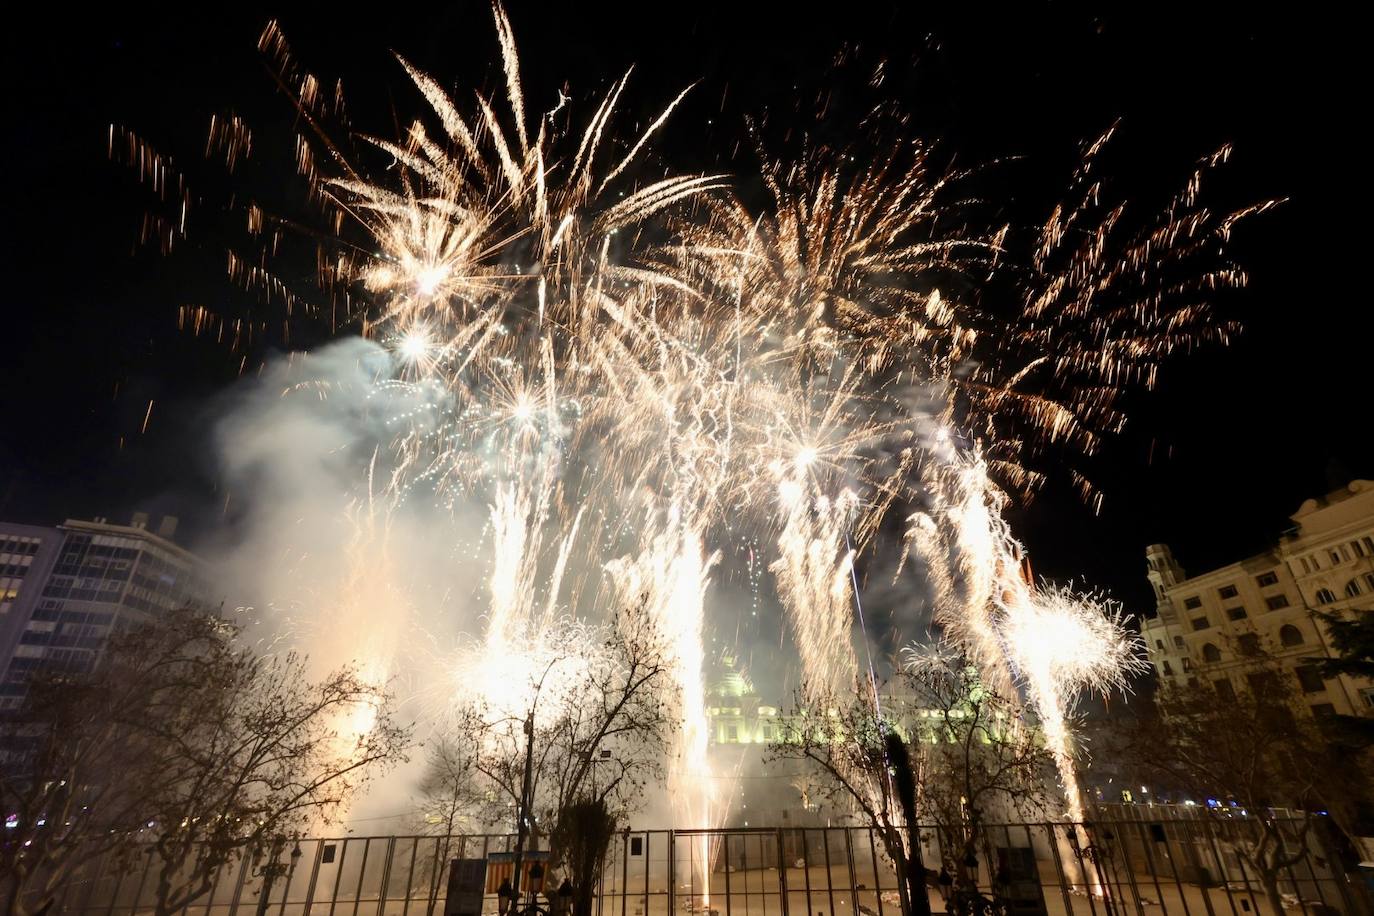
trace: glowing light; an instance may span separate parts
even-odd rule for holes
[[[1092,146],[1068,193],[1033,239],[1011,240],[1000,226],[977,232],[923,145],[903,140],[867,164],[842,151],[763,163],[764,200],[745,202],[725,176],[661,173],[637,182],[633,166],[683,96],[677,96],[633,138],[615,135],[624,76],[578,122],[573,104],[556,120],[527,110],[509,21],[494,10],[505,77],[505,102],[482,95],[466,114],[436,80],[401,61],[430,109],[395,141],[368,137],[393,163],[375,179],[332,145],[306,169],[339,219],[374,242],[338,258],[338,278],[366,289],[370,333],[393,339],[408,366],[377,385],[406,406],[394,419],[395,436],[367,471],[396,499],[419,493],[485,521],[479,545],[463,550],[479,564],[485,626],[456,669],[489,702],[518,705],[521,677],[557,642],[594,657],[596,650],[560,621],[601,613],[614,594],[617,614],[650,617],[668,640],[682,726],[674,745],[670,792],[686,826],[712,826],[726,801],[709,777],[702,669],[710,573],[743,534],[771,555],[749,568],[772,571],[808,691],[843,689],[859,675],[853,641],[856,558],[880,550],[888,512],[910,512],[903,551],[921,561],[938,623],[969,652],[990,687],[1026,690],[1053,746],[1073,812],[1082,814],[1064,718],[1081,692],[1118,686],[1136,651],[1119,615],[1104,602],[1025,582],[1022,551],[1003,519],[1007,501],[1041,482],[1026,456],[1091,450],[1123,421],[1117,407],[1127,383],[1150,384],[1170,353],[1228,336],[1201,294],[1245,282],[1222,252],[1237,214],[1196,206],[1200,178],[1229,152],[1207,159],[1159,218],[1129,236],[1090,168],[1106,137]],[[324,122],[317,80],[283,67],[302,109]],[[245,262],[230,260],[234,278],[270,286]],[[979,289],[988,310],[936,289]],[[264,45],[285,48],[273,26]],[[1087,499],[1092,483],[1069,472]]]
[[[1005,648],[1018,669],[1040,717],[1041,728],[1058,767],[1072,821],[1084,820],[1083,794],[1077,776],[1071,739],[1066,717],[1082,691],[1123,687],[1127,673],[1143,669],[1139,638],[1128,631],[1118,610],[1089,596],[1076,595],[1064,588],[1048,588],[1033,592],[1026,588],[1010,590],[1004,627]]]
[[[416,273],[415,280],[416,290],[423,296],[433,296],[448,277],[450,270],[446,265],[424,267]]]
[[[431,344],[428,332],[424,327],[414,327],[400,339],[398,350],[405,359],[411,362],[417,362],[423,359],[430,352]]]

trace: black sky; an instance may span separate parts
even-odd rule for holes
[[[1200,570],[1257,550],[1276,536],[1300,501],[1346,476],[1374,476],[1369,359],[1374,318],[1363,283],[1368,183],[1361,142],[1367,94],[1358,88],[1353,28],[1316,7],[1108,5],[1110,12],[1045,1],[1007,5],[842,2],[802,15],[803,4],[551,4],[510,3],[531,106],[546,106],[564,81],[588,92],[637,63],[631,104],[647,114],[693,80],[702,83],[660,145],[668,159],[704,166],[738,134],[743,112],[784,114],[827,79],[828,64],[845,45],[892,60],[890,90],[924,131],[968,163],[1018,156],[1028,195],[1052,199],[1063,185],[1033,178],[1061,174],[1080,143],[1122,118],[1114,170],[1127,191],[1180,184],[1194,159],[1229,141],[1237,150],[1222,193],[1238,201],[1287,196],[1288,204],[1240,229],[1234,250],[1252,275],[1251,287],[1224,304],[1248,329],[1232,346],[1174,364],[1155,393],[1131,399],[1132,427],[1087,467],[1107,494],[1096,517],[1057,485],[1017,517],[1039,573],[1104,586],[1137,610],[1149,599],[1141,562],[1145,544],[1167,540],[1186,564]],[[331,6],[242,7],[195,14],[130,4],[80,17],[68,6],[5,37],[5,279],[0,292],[0,518],[48,523],[66,516],[122,515],[135,508],[179,512],[201,531],[214,523],[217,497],[203,442],[214,396],[234,378],[239,358],[176,333],[175,308],[186,301],[215,305],[233,294],[220,272],[165,260],[134,245],[143,205],[127,174],[105,158],[109,124],[126,124],[182,158],[195,157],[210,113],[232,107],[256,122],[288,127],[292,110],[274,90],[254,46],[263,23],[279,17],[299,59],[318,74],[343,77],[355,120],[385,134],[396,107],[414,113],[415,99],[389,52],[396,49],[449,84],[489,84],[496,48],[487,7],[464,0],[433,12],[419,5],[379,4],[357,18]],[[156,403],[147,434],[139,434],[149,399]],[[842,97],[833,124],[846,123]]]

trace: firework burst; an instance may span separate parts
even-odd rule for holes
[[[429,111],[392,138],[363,137],[388,165],[371,173],[329,127],[343,121],[342,100],[294,62],[275,24],[260,41],[305,124],[296,161],[332,226],[317,258],[321,286],[361,330],[392,352],[392,365],[376,378],[376,401],[391,408],[382,477],[396,504],[422,495],[447,508],[481,507],[486,516],[481,661],[469,679],[495,695],[510,683],[506,661],[568,637],[565,619],[633,607],[670,637],[683,721],[674,772],[701,774],[697,785],[673,787],[694,826],[711,815],[702,674],[706,598],[714,570],[744,531],[765,545],[808,690],[835,692],[861,678],[853,633],[857,563],[882,553],[916,557],[929,584],[936,621],[999,689],[1022,688],[1063,755],[1066,786],[1073,792],[1063,716],[1081,690],[1116,685],[1136,662],[1123,619],[1097,601],[1026,583],[1022,552],[1001,517],[1009,493],[1036,488],[1035,458],[1054,448],[1090,453],[1121,424],[1120,395],[1127,384],[1151,385],[1168,355],[1233,333],[1208,306],[1212,292],[1245,283],[1223,248],[1236,221],[1259,208],[1221,214],[1198,205],[1200,181],[1229,151],[1208,157],[1157,220],[1128,219],[1125,204],[1111,204],[1095,165],[1108,136],[1088,147],[1068,197],[1018,256],[1017,232],[1002,225],[972,232],[949,191],[967,176],[940,170],[926,144],[898,140],[862,165],[840,151],[811,151],[786,162],[763,157],[764,201],[746,204],[723,175],[671,174],[641,183],[658,133],[686,93],[673,97],[645,128],[622,140],[616,126],[625,75],[578,120],[575,101],[537,115],[526,102],[511,23],[495,8],[505,93],[461,105],[432,76],[399,59]],[[184,180],[134,135],[120,131],[110,141],[169,204],[184,199]],[[231,278],[289,306],[299,300],[265,265],[230,252]],[[246,126],[219,121],[211,144],[231,165],[254,149]],[[270,248],[282,228],[253,204],[248,230]],[[894,506],[908,517],[906,540],[884,534]],[[199,333],[217,321],[199,310],[182,318]],[[164,248],[185,235],[180,223],[161,232]],[[1069,470],[1089,500],[1091,482]]]

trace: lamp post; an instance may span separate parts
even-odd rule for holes
[[[526,742],[525,763],[517,815],[517,839],[514,854],[511,895],[512,905],[519,909],[521,871],[525,841],[529,832],[529,823],[532,819],[533,793],[533,755],[535,736],[535,715],[545,681],[556,663],[557,658],[548,664],[535,687],[533,698],[523,725]],[[544,873],[537,865],[539,878]],[[535,870],[531,869],[531,878],[535,877]]]
[[[538,891],[534,889],[536,884],[542,885],[542,880],[544,876],[544,869],[538,861],[534,861],[529,871],[530,883],[530,888],[529,892],[533,899],[532,902],[537,902],[537,896]]]
[[[528,820],[529,816],[534,737],[534,708],[533,704],[524,723],[524,732],[527,738],[524,772],[517,816],[517,837],[512,878],[512,898],[517,910],[519,904],[521,871],[524,845],[528,831]]]
[[[604,748],[599,750],[594,757],[591,750],[587,752],[592,788],[591,796],[594,798],[598,797],[600,779],[599,765],[612,759],[612,751]]]
[[[557,916],[569,916],[571,909],[571,900],[574,892],[570,880],[565,876],[557,892],[557,903],[556,910]]]
[[[298,840],[294,845],[289,858],[289,866],[280,860],[281,851],[284,846],[285,837],[273,839],[270,849],[270,861],[259,870],[264,880],[257,909],[258,916],[265,916],[270,905],[270,895],[277,881],[284,876],[288,879],[288,886],[302,855]],[[285,908],[285,897],[281,904]]]

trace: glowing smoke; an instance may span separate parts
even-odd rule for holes
[[[292,60],[275,25],[261,39],[313,132],[302,136],[297,163],[341,236],[319,269],[373,342],[345,341],[269,373],[223,428],[224,469],[232,494],[252,494],[232,575],[254,589],[322,665],[350,658],[442,707],[458,659],[469,687],[489,700],[509,692],[510,674],[569,618],[602,618],[628,596],[671,637],[684,723],[674,752],[703,779],[673,788],[693,826],[715,816],[706,767],[702,682],[712,568],[725,575],[742,544],[764,548],[808,687],[835,689],[859,677],[853,638],[853,570],[868,559],[911,551],[928,578],[935,620],[974,657],[990,684],[1024,689],[1061,752],[1066,789],[1075,794],[1062,721],[1078,692],[1117,684],[1133,653],[1121,621],[1093,602],[1025,583],[1022,553],[1001,517],[1009,488],[1032,489],[1039,478],[1022,460],[1041,445],[1091,450],[1123,421],[1115,408],[1125,382],[1150,382],[1171,352],[1230,332],[1193,294],[1242,284],[1245,276],[1223,259],[1223,245],[1238,217],[1195,206],[1201,175],[1225,159],[1225,149],[1204,162],[1162,217],[1130,231],[1091,170],[1104,139],[1087,150],[1068,205],[1056,209],[1035,238],[999,316],[941,291],[937,281],[954,273],[978,289],[1013,259],[1006,230],[967,234],[943,202],[954,176],[940,175],[923,144],[891,142],[890,154],[860,166],[826,151],[762,165],[769,203],[753,209],[731,194],[727,177],[683,174],[636,182],[636,170],[682,94],[645,128],[619,142],[614,128],[624,77],[567,129],[527,110],[510,23],[496,10],[506,98],[481,97],[468,114],[431,77],[400,61],[431,110],[395,139],[366,138],[387,160],[374,177],[327,137],[331,102]],[[281,293],[276,276],[231,256],[230,277],[251,289]],[[894,506],[910,512],[905,548],[895,547],[882,526]]]

